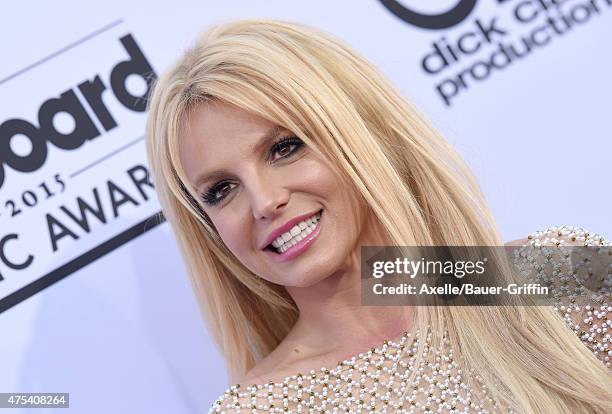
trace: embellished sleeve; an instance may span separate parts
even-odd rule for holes
[[[223,413],[227,414],[232,413],[251,412],[252,411],[245,408],[246,400],[238,391],[240,386],[239,384],[234,384],[226,389],[222,395],[217,398],[209,409],[208,414],[219,413]]]
[[[601,235],[589,232],[580,227],[566,226],[556,226],[532,233],[526,239],[508,244],[521,247],[514,253],[520,257],[520,263],[515,260],[522,274],[525,270],[537,281],[552,287],[555,294],[553,310],[559,313],[567,325],[591,351],[599,359],[609,368],[612,368],[612,299],[612,244]],[[529,249],[538,249],[538,254],[528,254]],[[545,250],[548,246],[553,249]]]

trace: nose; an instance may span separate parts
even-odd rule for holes
[[[256,220],[271,218],[278,214],[282,211],[283,207],[287,205],[290,197],[290,191],[282,185],[280,178],[272,173],[253,172],[249,181],[248,190],[250,194],[253,215]]]

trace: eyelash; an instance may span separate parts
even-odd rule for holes
[[[285,159],[290,157],[297,153],[305,144],[301,139],[295,136],[288,137],[284,137],[277,140],[271,147],[268,159],[280,149],[294,145],[296,147],[286,155],[279,157],[279,159]],[[205,204],[212,206],[216,205],[226,197],[228,193],[226,193],[221,197],[217,198],[216,193],[231,184],[229,181],[223,180],[212,185],[208,190],[203,193],[202,198]]]

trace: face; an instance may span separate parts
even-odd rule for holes
[[[364,221],[364,215],[355,192],[345,185],[327,164],[298,137],[268,121],[229,104],[217,102],[200,105],[191,113],[185,134],[181,137],[180,154],[183,169],[202,198],[204,208],[228,249],[252,272],[271,282],[286,286],[303,287],[309,286],[338,271],[358,244]]]

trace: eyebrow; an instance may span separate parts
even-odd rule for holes
[[[250,148],[250,152],[258,154],[267,146],[268,142],[277,137],[280,133],[284,131],[285,129],[278,125],[275,125],[265,132],[255,144]],[[196,179],[195,183],[195,187],[198,188],[204,183],[213,180],[221,178],[221,177],[229,174],[228,170],[223,169],[219,169],[211,172],[205,172],[200,174]]]

